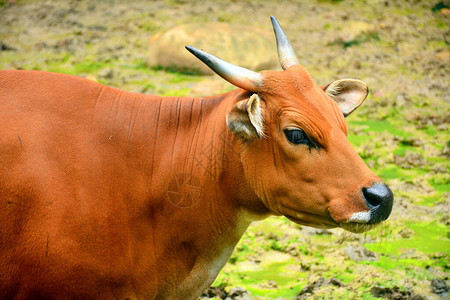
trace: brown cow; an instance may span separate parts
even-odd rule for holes
[[[232,65],[194,48],[187,48],[220,75],[240,88],[225,94],[204,98],[150,96],[126,92],[73,76],[37,71],[0,71],[0,299],[7,299],[89,299],[195,299],[216,277],[249,224],[270,215],[283,215],[297,223],[323,228],[342,227],[353,232],[361,232],[386,219],[392,210],[393,194],[364,163],[347,141],[344,117],[361,104],[368,92],[367,86],[359,80],[340,80],[320,88],[297,61],[278,23],[273,19],[280,59],[284,71],[252,72]]]

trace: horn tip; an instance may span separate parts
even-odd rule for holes
[[[185,48],[192,54],[202,60],[204,60],[201,57],[205,56],[203,52],[202,54],[202,51],[194,47],[187,45],[185,45]]]
[[[279,24],[278,20],[273,16],[270,16],[270,17],[272,24]]]

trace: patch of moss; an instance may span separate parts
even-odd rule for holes
[[[429,179],[428,181],[437,191],[446,192],[450,191],[450,176],[447,174],[438,174],[440,175],[436,175]]]
[[[394,155],[402,156],[408,151],[416,152],[420,152],[417,148],[410,146],[400,145],[393,151]]]
[[[405,138],[408,137],[412,136],[412,134],[403,130],[399,129],[398,126],[397,126],[386,120],[371,120],[359,121],[353,120],[348,123],[358,125],[364,125],[368,128],[363,130],[369,132],[388,132],[394,135]]]
[[[434,126],[428,126],[422,130],[430,136],[435,136],[437,133],[437,128]]]
[[[92,73],[106,67],[106,64],[99,62],[94,62],[96,61],[92,62],[88,62],[79,64],[74,66],[75,72],[78,73]]]
[[[381,178],[386,179],[404,178],[406,176],[405,175],[401,168],[400,168],[395,165],[391,164],[386,167],[382,169],[378,172],[378,174]]]
[[[303,287],[301,286],[290,287],[285,289],[264,289],[256,287],[250,286],[246,289],[250,292],[252,296],[257,296],[253,299],[280,299],[280,297],[285,297],[288,299],[293,299],[299,294]]]
[[[426,206],[431,207],[443,201],[442,197],[442,193],[435,193],[434,195],[421,198],[416,204]]]
[[[412,237],[397,240],[385,241],[379,243],[369,244],[365,244],[365,247],[370,250],[380,253],[392,255],[399,255],[403,251],[407,249],[414,249],[421,252],[426,253],[448,252],[450,248],[450,241],[447,235],[449,231],[449,228],[442,224],[435,222],[429,223],[406,223],[407,227],[413,230],[415,233]],[[414,262],[407,262],[421,266],[426,266],[416,258]],[[389,265],[394,268],[396,263],[389,259],[390,260]],[[383,264],[383,260],[379,263]]]
[[[169,83],[173,84],[177,83],[186,82],[196,82],[201,80],[202,78],[201,76],[197,76],[189,75],[182,73],[171,73],[172,77],[173,76],[169,81]]]
[[[348,138],[349,142],[353,145],[357,145],[358,146],[362,144],[371,137],[367,135],[358,134],[354,134],[350,133],[348,134]]]

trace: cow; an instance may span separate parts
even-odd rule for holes
[[[204,98],[154,96],[127,92],[79,77],[40,71],[4,70],[0,74],[0,299],[196,299],[214,280],[232,253],[235,246],[250,224],[271,215],[284,216],[296,223],[321,228],[340,227],[352,232],[363,232],[387,219],[393,206],[393,193],[366,165],[348,142],[345,118],[364,101],[368,93],[367,85],[356,79],[337,80],[325,86],[318,86],[297,59],[290,44],[276,19],[272,17],[282,71],[254,72],[231,64],[193,47],[186,48],[222,77],[238,88],[227,93]]]

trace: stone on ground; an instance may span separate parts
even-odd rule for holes
[[[149,42],[149,50],[147,60],[148,67],[159,67],[168,68],[183,72],[192,72],[200,74],[212,74],[213,72],[201,62],[185,49],[185,45],[190,45],[214,55],[236,65],[256,71],[274,68],[278,65],[276,49],[276,43],[272,33],[259,28],[226,24],[227,23],[209,23],[205,24],[190,24],[178,26],[171,29],[164,33],[159,33],[152,37]]]

